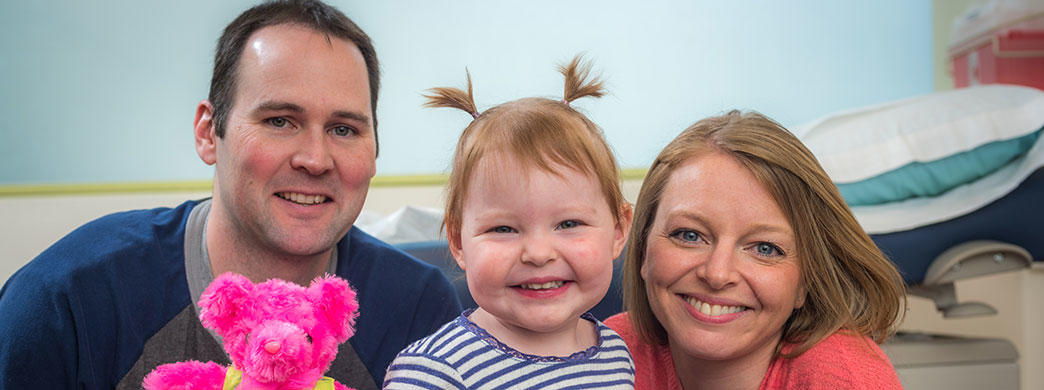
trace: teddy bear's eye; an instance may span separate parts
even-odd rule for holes
[[[306,333],[306,338],[307,342],[312,343],[313,343],[313,340],[311,336],[307,334]]]

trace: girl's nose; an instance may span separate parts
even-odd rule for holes
[[[541,266],[555,259],[557,255],[550,238],[543,234],[533,234],[525,238],[525,242],[521,260],[525,263],[529,263],[537,266]]]

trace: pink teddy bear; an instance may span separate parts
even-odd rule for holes
[[[323,374],[337,355],[337,346],[353,336],[358,307],[354,292],[346,281],[334,276],[316,278],[308,288],[275,278],[256,285],[242,275],[224,274],[217,278],[203,293],[199,302],[201,323],[217,332],[224,341],[224,347],[233,364],[228,368],[213,362],[188,361],[161,365],[144,378],[144,389],[151,390],[196,389],[321,389],[351,390]]]

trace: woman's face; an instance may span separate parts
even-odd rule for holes
[[[806,295],[801,278],[794,233],[786,218],[770,194],[745,166],[734,158],[721,152],[714,152],[690,159],[674,171],[669,178],[647,237],[645,260],[641,270],[652,311],[665,329],[674,355],[681,353],[692,359],[722,361],[763,356],[769,360],[781,336],[783,325],[794,310],[802,306]]]

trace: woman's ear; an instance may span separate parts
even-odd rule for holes
[[[620,206],[619,220],[617,223],[614,239],[613,248],[614,258],[619,257],[619,256],[626,245],[629,237],[629,233],[632,226],[633,218],[633,209],[630,203],[625,202]]]
[[[799,287],[798,292],[794,306],[794,310],[801,308],[805,303],[807,295],[807,291],[802,283]]]

